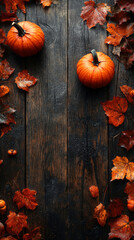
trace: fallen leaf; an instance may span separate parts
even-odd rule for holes
[[[92,197],[95,198],[99,196],[99,190],[97,186],[91,185],[93,186],[89,187],[89,191],[90,191]]]
[[[4,79],[4,80],[9,78],[9,76],[13,73],[15,69],[10,67],[10,66],[7,60],[6,59],[0,62],[0,79]]]
[[[4,47],[0,45],[0,58],[4,58],[3,57],[5,51],[5,48]]]
[[[110,25],[108,22],[107,27],[107,31],[112,35],[108,36],[105,40],[105,43],[110,44],[116,46],[118,46],[123,38],[126,37],[128,37],[134,33],[134,24],[128,24],[116,25],[112,23]]]
[[[10,91],[8,87],[4,85],[1,85],[0,88],[0,97],[2,97],[9,93],[9,91]]]
[[[130,200],[134,200],[134,182],[128,182],[126,185],[125,190],[124,188],[124,192],[128,195],[128,199]]]
[[[1,12],[0,19],[1,22],[11,21],[15,21],[19,19],[18,18],[16,14],[17,13],[12,12],[14,13],[6,12]]]
[[[38,79],[33,76],[30,76],[27,70],[22,70],[24,71],[19,72],[17,78],[16,76],[15,82],[17,85],[17,87],[26,91],[29,91],[29,87],[33,86],[38,80]]]
[[[0,44],[4,43],[6,39],[6,37],[5,33],[3,29],[0,29]]]
[[[43,8],[51,6],[52,2],[52,0],[40,0],[41,4],[42,4]]]
[[[5,228],[3,223],[1,221],[0,224],[0,237],[4,236],[5,232]]]
[[[129,162],[129,161],[126,157],[122,157],[116,156],[115,160],[114,158],[113,161],[114,167],[111,169],[112,173],[112,177],[111,181],[115,180],[124,179],[126,175],[126,178],[130,181],[134,181],[134,164],[133,162]]]
[[[124,205],[121,199],[112,199],[114,200],[110,200],[110,204],[109,204],[107,212],[108,212],[108,216],[111,218],[114,218],[121,215],[121,214],[124,209]]]
[[[127,21],[131,19],[130,14],[129,13],[122,10],[123,11],[119,11],[113,14],[113,17],[112,15],[111,20],[115,22],[120,25],[127,22]]]
[[[29,2],[29,0],[3,0],[4,5],[5,3],[6,12],[8,13],[12,12],[16,12],[17,11],[17,7],[22,10],[23,13],[26,13],[25,4],[25,2]]]
[[[130,93],[132,89],[132,88],[126,85],[122,85],[124,86],[120,86],[120,88],[122,92],[125,96],[129,103],[130,103],[134,104],[134,99],[131,95]]]
[[[121,147],[123,147],[127,149],[127,151],[131,149],[134,145],[134,130],[125,130],[127,131],[122,131],[122,134],[119,140],[118,146],[119,145]]]
[[[106,212],[105,208],[101,202],[97,207],[96,205],[96,208],[94,210],[94,218],[96,218],[100,226],[101,224],[102,228],[106,223],[107,217],[107,210]]]
[[[87,23],[88,28],[92,28],[92,27],[96,26],[97,22],[98,23],[101,25],[103,25],[106,21],[106,17],[109,11],[110,13],[111,11],[110,5],[109,7],[106,3],[99,3],[96,5],[94,1],[90,0],[84,3],[85,5],[82,9],[81,15],[80,15],[83,20],[88,22]]]
[[[19,209],[25,206],[27,209],[34,210],[37,206],[39,204],[37,204],[35,196],[37,192],[35,190],[31,190],[27,188],[25,189],[23,189],[21,194],[21,191],[16,191],[14,196],[13,200],[17,205]]]
[[[109,234],[109,239],[116,238],[118,238],[122,240],[130,240],[131,238],[134,234],[134,221],[129,222],[129,217],[126,215],[120,215],[122,216],[114,220],[109,222],[109,223],[111,230]]]
[[[126,11],[132,11],[134,14],[134,1],[132,0],[115,0],[115,3],[117,3],[120,9]]]
[[[23,240],[40,240],[41,238],[40,228],[38,227],[37,227],[30,232],[31,233],[27,233],[23,236]]]
[[[11,126],[9,125],[4,124],[0,124],[0,138],[4,136],[4,135],[10,131],[11,131]]]
[[[118,97],[114,97],[113,100],[109,100],[105,102],[101,103],[105,112],[105,113],[109,118],[109,123],[114,125],[116,127],[120,125],[124,122],[125,117],[123,113],[127,112],[128,104],[125,98],[123,98],[116,96]]]
[[[8,217],[7,221],[6,219],[7,232],[10,234],[15,235],[19,235],[19,233],[24,229],[22,228],[26,228],[28,227],[27,222],[27,216],[22,213],[21,212],[17,214],[14,212],[10,211]]]

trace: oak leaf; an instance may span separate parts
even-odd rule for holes
[[[106,224],[107,216],[107,210],[106,212],[105,208],[101,202],[97,207],[96,205],[96,208],[94,210],[94,218],[96,218],[98,222],[101,226],[104,226]]]
[[[110,200],[110,204],[109,204],[107,212],[108,212],[108,216],[111,218],[114,218],[121,215],[121,214],[124,209],[124,205],[122,201],[120,200],[122,199],[112,199],[114,200]]]
[[[27,234],[23,235],[23,240],[40,240],[41,238],[40,228],[38,227],[37,227],[30,232],[31,233],[25,233]]]
[[[43,8],[51,6],[52,2],[52,0],[40,0],[41,4],[42,4]]]
[[[96,26],[97,22],[98,23],[101,25],[103,25],[106,21],[106,17],[109,11],[110,13],[111,11],[110,5],[109,7],[106,3],[99,3],[96,5],[94,1],[90,0],[84,3],[85,5],[82,9],[81,15],[80,15],[83,20],[88,22],[87,23],[88,28],[92,28],[92,27]]]
[[[109,223],[111,230],[109,234],[109,239],[116,238],[118,238],[122,240],[130,240],[131,238],[134,234],[134,221],[129,222],[129,217],[126,215],[121,215],[120,217],[116,219],[109,222]]]
[[[31,190],[27,188],[25,189],[23,189],[21,194],[21,191],[16,191],[14,196],[13,201],[16,202],[17,205],[19,209],[25,206],[27,209],[34,210],[37,206],[39,204],[37,204],[35,196],[37,192],[35,190]]]
[[[1,85],[0,88],[0,97],[2,97],[7,94],[8,94],[10,90],[9,89],[7,86],[3,85]]]
[[[7,222],[6,220],[7,232],[10,234],[15,235],[19,235],[19,233],[24,229],[22,228],[26,228],[28,227],[27,222],[27,216],[22,213],[21,212],[17,214],[14,212],[10,211],[8,217]]]
[[[116,96],[118,97],[114,97],[113,100],[109,100],[105,102],[101,103],[105,112],[105,113],[109,118],[109,123],[114,125],[116,127],[120,125],[124,122],[125,117],[124,114],[127,110],[128,106],[128,104],[125,98],[123,98]]]
[[[4,43],[6,39],[6,37],[5,33],[3,29],[0,29],[0,44]]]
[[[89,191],[90,191],[92,197],[95,198],[99,196],[99,190],[97,186],[96,186],[93,185],[89,187]]]
[[[132,11],[134,14],[134,1],[132,0],[115,0],[115,3],[117,3],[120,9],[126,11]]]
[[[120,86],[120,88],[122,92],[125,96],[129,103],[130,103],[134,104],[134,99],[131,95],[130,93],[132,89],[132,88],[126,85],[122,85],[124,86]]]
[[[0,62],[0,79],[4,79],[4,80],[9,78],[9,76],[13,73],[15,69],[10,67],[10,66],[7,60],[6,59]]]
[[[126,157],[122,157],[116,156],[115,160],[114,158],[113,161],[114,167],[111,169],[112,173],[112,177],[111,181],[115,180],[124,179],[126,175],[126,178],[130,181],[134,181],[134,164],[133,162],[129,162],[129,161]]]
[[[133,22],[132,24],[125,24],[125,23],[121,25],[116,25],[112,23],[110,25],[108,22],[107,27],[107,31],[112,35],[108,36],[105,40],[105,43],[110,44],[116,46],[118,46],[123,38],[126,37],[128,37],[134,33],[134,26]]]
[[[19,19],[18,18],[16,14],[17,13],[12,12],[14,13],[6,12],[1,12],[0,19],[1,22],[11,21],[15,21]]]
[[[119,140],[118,146],[119,145],[121,147],[123,147],[127,149],[127,151],[131,149],[134,145],[134,130],[125,130],[127,131],[122,131],[122,134]]]
[[[22,70],[24,71],[19,72],[17,77],[15,79],[15,83],[16,83],[18,88],[22,89],[28,92],[29,91],[29,87],[33,86],[38,80],[38,79],[33,76],[30,76],[30,75],[27,70]]]
[[[128,195],[128,199],[130,200],[134,200],[134,182],[128,182],[126,185],[125,190],[124,188],[124,192]]]
[[[25,2],[29,2],[29,0],[3,0],[4,5],[5,3],[6,12],[8,13],[12,12],[16,12],[17,11],[17,7],[22,10],[23,13],[26,13]]]

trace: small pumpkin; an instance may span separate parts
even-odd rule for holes
[[[78,61],[77,66],[77,74],[79,78],[80,81],[86,86],[92,88],[99,88],[104,87],[110,83],[113,78],[115,70],[114,62],[110,59],[110,57],[101,52],[96,52],[95,49],[93,49],[90,54],[88,54],[84,56]]]
[[[13,156],[17,154],[17,150],[11,149],[9,149],[8,152],[9,155]]]
[[[3,214],[5,213],[6,209],[6,204],[4,200],[0,199],[0,213]]]
[[[130,211],[134,212],[134,200],[132,199],[128,199],[127,202],[127,206]]]
[[[34,55],[41,50],[44,44],[45,38],[44,34],[41,28],[37,25],[36,24],[29,21],[25,21],[17,23],[13,21],[12,26],[7,35],[7,43],[13,52],[23,57],[30,56]]]

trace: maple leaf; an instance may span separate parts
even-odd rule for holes
[[[8,217],[7,222],[6,220],[7,232],[10,234],[15,235],[19,235],[19,233],[24,229],[22,228],[26,228],[28,227],[27,222],[27,216],[22,213],[21,212],[17,214],[14,212],[10,211]]]
[[[10,66],[7,60],[6,59],[0,62],[0,79],[4,79],[4,80],[9,78],[9,76],[13,73],[15,69],[10,67]]]
[[[1,85],[0,88],[0,97],[2,97],[8,93],[10,92],[8,91],[10,91],[8,87],[4,85]]]
[[[134,182],[128,182],[126,185],[125,190],[124,188],[124,192],[128,195],[128,199],[130,200],[134,200]]]
[[[114,218],[121,215],[121,214],[124,209],[124,204],[122,203],[121,199],[112,199],[114,200],[110,200],[110,204],[109,204],[108,208],[107,212],[108,210],[108,215],[110,218]]]
[[[122,85],[124,86],[120,86],[120,88],[122,92],[125,96],[127,98],[128,102],[134,104],[134,99],[131,95],[130,93],[132,89],[132,88],[126,85]]]
[[[121,147],[123,147],[127,149],[127,151],[131,149],[134,145],[134,130],[125,130],[127,131],[122,131],[122,136],[120,137],[118,145]]]
[[[134,1],[132,0],[126,0],[128,1],[124,0],[115,0],[115,3],[117,3],[120,9],[123,10],[128,11],[132,11],[134,14]]]
[[[23,207],[24,205],[27,209],[34,210],[37,206],[39,204],[37,204],[35,196],[37,192],[35,190],[31,190],[27,188],[25,189],[24,190],[23,188],[22,193],[20,191],[16,191],[14,196],[13,201],[16,202],[17,205],[19,209]]]
[[[91,185],[93,186],[89,187],[89,191],[90,191],[92,197],[95,198],[99,196],[99,190],[97,186]]]
[[[111,232],[109,234],[109,239],[116,238],[120,238],[122,240],[130,240],[130,239],[134,234],[134,221],[129,222],[129,217],[126,215],[120,215],[122,216],[114,220],[109,222],[110,228],[111,228]]]
[[[23,236],[23,240],[37,240],[41,239],[41,236],[40,229],[41,228],[37,227],[34,229],[29,233],[28,233]]]
[[[112,21],[116,22],[120,25],[126,22],[131,19],[130,14],[128,12],[122,11],[117,11],[119,12],[115,12],[111,18]]]
[[[18,18],[16,14],[16,13],[2,12],[1,11],[0,20],[2,22],[10,21],[14,21],[18,20]]]
[[[114,125],[116,127],[120,125],[124,122],[125,117],[123,113],[127,112],[128,104],[125,98],[123,98],[116,96],[118,97],[114,97],[113,100],[109,100],[105,102],[101,103],[105,112],[105,113],[109,118],[109,123]]]
[[[94,218],[96,218],[98,222],[101,226],[104,226],[106,224],[107,216],[107,210],[106,212],[105,208],[101,202],[97,207],[96,205],[96,208],[94,210]]]
[[[0,44],[4,43],[6,39],[6,37],[5,33],[3,29],[0,29]]]
[[[24,2],[29,2],[29,0],[3,0],[3,2],[5,5],[5,6],[7,13],[10,13],[12,10],[12,12],[16,12],[17,11],[17,7],[22,10],[23,13],[26,13],[25,5]]]
[[[38,80],[38,79],[33,76],[30,76],[27,70],[22,70],[24,71],[19,72],[17,78],[16,76],[15,82],[17,85],[17,87],[26,91],[29,91],[29,87],[33,86]]]
[[[42,4],[43,8],[51,6],[52,2],[52,0],[40,0],[41,4]]]
[[[119,180],[120,179],[124,179],[126,175],[126,178],[130,181],[134,181],[134,164],[133,162],[129,162],[129,161],[126,157],[122,157],[116,156],[115,160],[114,158],[113,161],[114,167],[111,169],[112,173],[112,177],[111,181],[115,180],[115,179]]]
[[[103,25],[106,21],[106,17],[108,12],[112,12],[111,11],[110,5],[109,7],[106,3],[99,3],[96,5],[94,1],[90,0],[84,3],[85,5],[82,9],[81,15],[80,15],[83,20],[88,22],[87,23],[88,28],[92,28],[92,27],[96,26],[97,22],[98,23],[101,25]]]
[[[107,30],[111,35],[112,36],[108,36],[105,40],[105,43],[110,44],[116,46],[118,46],[123,38],[126,37],[128,37],[134,33],[134,24],[125,24],[125,23],[120,26],[121,25],[116,25],[112,23],[110,25],[108,22],[107,26]]]

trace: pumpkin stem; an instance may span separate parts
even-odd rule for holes
[[[96,52],[94,48],[92,51],[91,49],[91,53],[93,57],[93,64],[97,66],[98,66],[100,62],[98,61],[98,57]]]
[[[24,36],[26,32],[25,31],[18,23],[14,22],[13,21],[12,26],[14,26],[18,31],[18,33],[20,37],[23,37]]]

